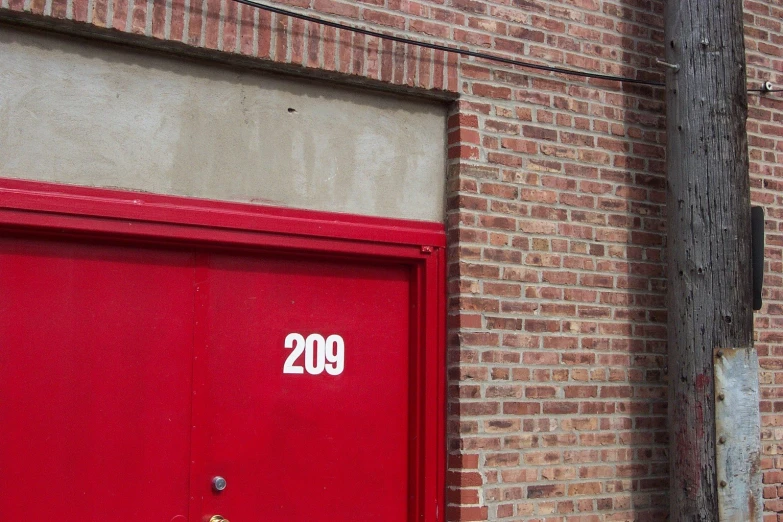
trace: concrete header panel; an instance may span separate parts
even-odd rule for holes
[[[236,69],[102,44],[3,27],[0,33],[0,176],[102,187],[111,187],[177,195],[410,219],[442,221],[445,178],[446,111],[443,105]]]

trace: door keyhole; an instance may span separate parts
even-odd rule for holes
[[[215,476],[212,480],[212,486],[215,491],[218,492],[225,490],[227,483],[224,477],[220,476]],[[210,522],[214,522],[211,519]],[[223,520],[222,518],[218,520]]]

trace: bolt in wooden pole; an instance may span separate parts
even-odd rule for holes
[[[753,319],[752,308],[750,198],[746,123],[747,113],[746,73],[741,0],[668,0],[665,10],[665,62],[679,67],[667,69],[667,168],[668,172],[667,219],[669,389],[671,521],[718,522],[718,492],[721,480],[716,473],[716,441],[713,351],[718,348],[747,348],[752,346]]]

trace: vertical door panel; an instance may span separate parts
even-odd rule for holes
[[[0,515],[5,520],[125,522],[132,520],[185,521],[188,500],[194,295],[192,254],[55,241],[38,241],[0,238],[0,458]]]
[[[411,270],[404,266],[334,261],[213,255],[197,273],[199,296],[195,375],[194,430],[194,476],[195,516],[222,515],[232,520],[305,522],[398,521],[407,520],[409,487],[409,394]],[[315,363],[306,368],[308,351],[295,358],[285,344],[286,336],[296,333],[306,337],[339,335],[344,341],[344,370],[333,376],[317,365],[318,338],[314,338]],[[217,474],[226,478],[227,488],[219,494],[210,489],[210,479]],[[290,356],[291,370],[302,373],[283,373]]]

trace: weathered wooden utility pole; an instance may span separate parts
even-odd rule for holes
[[[668,225],[667,253],[669,294],[668,303],[670,462],[670,521],[760,521],[761,506],[748,506],[756,501],[747,480],[721,476],[726,471],[715,451],[738,447],[734,425],[724,412],[727,399],[719,385],[716,393],[716,367],[719,381],[723,378],[721,362],[738,356],[747,376],[756,356],[752,352],[753,322],[751,268],[751,218],[746,123],[747,102],[742,0],[667,0],[665,12],[665,34],[667,81],[666,93],[668,146],[667,155],[668,183],[667,205]],[[740,514],[724,509],[725,494],[742,496],[747,503]],[[758,375],[754,383],[743,383],[740,393],[746,403],[755,388],[757,402]],[[751,437],[758,433],[758,405],[756,401],[756,417],[745,415],[742,422],[753,422]],[[733,456],[740,459],[759,458],[756,454]]]

